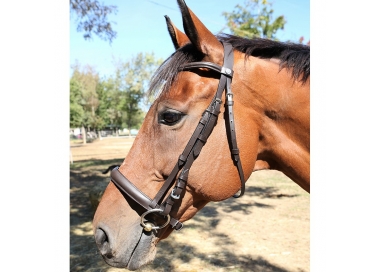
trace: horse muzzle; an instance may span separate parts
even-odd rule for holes
[[[106,263],[111,266],[121,268],[126,268],[129,270],[133,271],[154,260],[156,251],[155,242],[156,238],[152,231],[142,231],[140,223],[138,226],[139,232],[132,236],[128,236],[129,240],[112,234],[112,232],[108,231],[106,227],[97,227],[94,234],[95,241],[101,255]]]
[[[106,263],[111,266],[121,268],[126,268],[130,270],[135,270],[145,264],[149,263],[154,259],[156,252],[156,244],[158,239],[156,236],[156,230],[149,231],[144,231],[141,222],[141,216],[128,205],[124,198],[121,198],[120,201],[105,201],[104,196],[112,198],[120,194],[119,190],[111,182],[106,189],[97,209],[94,216],[93,223],[93,235],[100,254]],[[156,226],[160,226],[166,222],[165,220],[158,221],[154,221],[153,214],[149,214],[145,216],[144,224],[150,222]]]

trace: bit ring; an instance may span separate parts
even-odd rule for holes
[[[159,209],[152,209],[147,211],[141,215],[141,224],[146,232],[147,231],[148,231],[161,229],[165,227],[169,224],[170,220],[170,215],[166,215],[167,219],[167,220],[163,225],[159,226],[153,226],[155,225],[149,222],[144,222],[145,216],[150,213],[157,212],[163,212],[163,210]]]

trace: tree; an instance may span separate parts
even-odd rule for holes
[[[107,6],[98,2],[100,1],[94,0],[70,0],[70,9],[72,13],[75,13],[78,22],[77,31],[80,32],[84,31],[83,37],[86,40],[92,39],[92,35],[95,34],[101,39],[112,43],[113,39],[116,38],[117,33],[113,29],[111,24],[108,20],[107,16],[113,13],[117,13],[117,7],[112,5]]]
[[[147,92],[149,81],[153,73],[158,67],[162,63],[161,59],[155,61],[154,54],[146,54],[140,53],[135,57],[133,57],[130,61],[124,62],[120,60],[116,65],[116,72],[115,83],[120,91],[123,98],[120,107],[123,113],[123,118],[124,124],[129,130],[140,126],[143,120],[145,114],[142,110],[143,106],[149,104],[149,100],[146,92]]]
[[[226,18],[228,26],[232,34],[243,37],[250,38],[256,37],[272,39],[276,40],[275,34],[279,29],[283,29],[286,22],[284,16],[280,16],[272,20],[273,13],[273,9],[270,8],[272,4],[265,0],[250,0],[245,2],[245,6],[236,5],[234,10],[231,13],[227,12],[223,12],[222,15]]]
[[[98,96],[99,104],[95,112],[96,116],[101,120],[98,124],[98,128],[101,129],[105,127],[106,125],[111,123],[107,110],[114,107],[114,100],[110,95],[111,92],[114,91],[114,84],[111,78],[107,79],[100,80],[96,88],[96,92]]]
[[[83,112],[81,120],[82,134],[83,138],[83,142],[86,143],[86,130],[97,129],[99,128],[99,124],[101,124],[101,120],[99,118],[96,114],[97,107],[99,106],[99,102],[98,97],[96,90],[97,86],[99,83],[99,77],[97,72],[92,67],[87,65],[82,70],[79,65],[75,64],[73,67],[73,72],[71,80],[78,83],[81,100],[81,104]]]
[[[84,143],[86,143],[86,130],[101,130],[108,126],[115,128],[117,134],[117,128],[138,128],[141,124],[145,115],[144,107],[148,105],[150,101],[147,97],[147,92],[149,81],[153,73],[158,67],[162,63],[162,59],[156,60],[153,53],[147,54],[139,53],[137,56],[126,62],[120,60],[116,65],[115,75],[107,78],[100,79],[98,73],[89,65],[82,67],[77,63],[71,67],[73,71],[70,80],[70,127],[82,127],[82,132]]]
[[[122,118],[123,114],[122,113],[122,109],[123,97],[117,80],[113,77],[109,77],[109,78],[102,81],[100,83],[98,86],[98,93],[100,102],[98,107],[97,114],[102,117],[105,126],[110,126],[116,129],[122,126],[122,122],[123,122]]]
[[[83,101],[82,96],[80,83],[74,78],[71,78],[70,81],[70,126],[71,128],[80,127],[82,126],[84,119]]]

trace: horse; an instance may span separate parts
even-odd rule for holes
[[[166,15],[165,18],[168,32],[176,51],[162,63],[151,79],[149,90],[156,98],[149,109],[131,148],[122,164],[111,171],[111,180],[102,197],[93,219],[94,238],[100,253],[108,265],[133,271],[154,260],[157,243],[167,238],[175,230],[180,230],[186,221],[190,219],[209,202],[217,202],[244,195],[245,183],[253,172],[264,169],[274,169],[282,172],[310,194],[310,47],[306,45],[280,42],[261,38],[248,39],[225,34],[214,35],[188,7],[183,0],[177,0],[182,16],[184,32],[178,29]]]

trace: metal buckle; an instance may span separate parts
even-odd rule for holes
[[[230,68],[224,67],[223,66],[220,73],[231,77],[233,76],[233,72]]]
[[[171,197],[174,199],[178,200],[180,197],[180,195],[174,195],[175,188],[173,188],[171,193]]]
[[[146,232],[147,231],[148,231],[161,229],[165,227],[169,224],[170,220],[170,214],[166,215],[167,219],[167,222],[164,224],[160,226],[156,226],[152,223],[148,222],[144,222],[145,216],[150,213],[157,212],[163,212],[163,210],[159,209],[151,209],[141,215],[141,224]]]
[[[183,224],[181,222],[177,221],[175,225],[172,227],[177,231],[178,231],[182,229],[183,228]],[[176,226],[179,225],[179,227]]]

